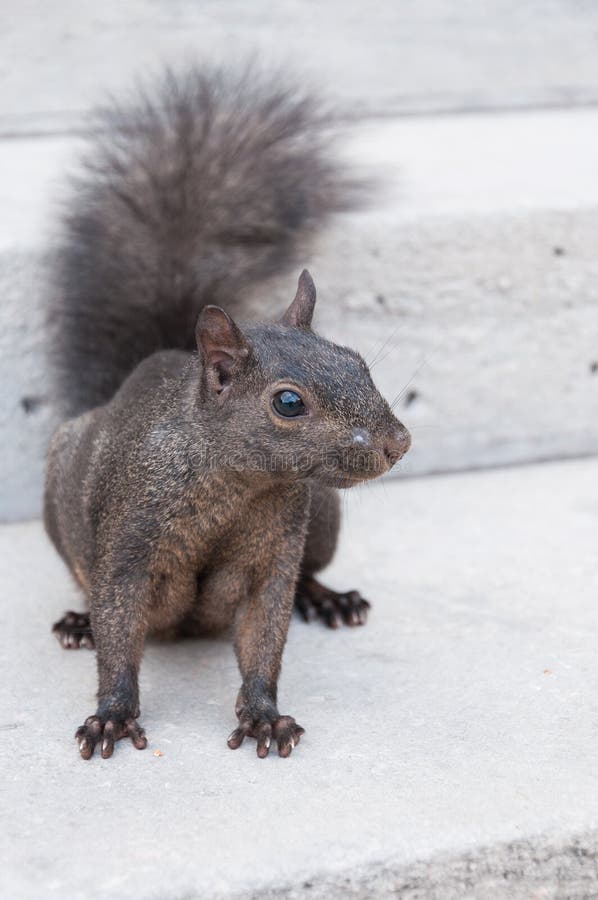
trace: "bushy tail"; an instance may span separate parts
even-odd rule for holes
[[[81,172],[76,176],[65,222],[64,240],[57,257],[51,312],[56,338],[59,389],[67,415],[75,415],[109,399],[129,372],[145,357],[159,348],[191,348],[198,310],[208,301],[235,310],[250,286],[294,262],[303,241],[325,222],[329,214],[345,206],[350,186],[327,155],[322,131],[327,123],[317,101],[273,76],[269,79],[249,67],[240,72],[195,68],[176,74],[169,70],[157,83],[139,89],[129,101],[99,110],[95,134]]]

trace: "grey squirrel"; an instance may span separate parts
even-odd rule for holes
[[[334,554],[339,524],[338,488],[345,488],[389,470],[407,451],[411,438],[372,383],[367,365],[358,353],[317,336],[310,327],[317,293],[308,271],[302,273],[294,300],[278,321],[240,325],[234,322],[249,288],[291,265],[309,236],[343,205],[351,186],[327,155],[320,137],[325,120],[313,99],[254,72],[192,68],[177,74],[171,73],[125,102],[104,108],[82,172],[75,178],[61,246],[55,257],[55,283],[50,305],[57,386],[68,418],[53,437],[48,454],[44,515],[47,532],[88,600],[89,613],[68,613],[53,628],[64,647],[96,646],[99,677],[98,707],[76,733],[81,758],[89,760],[98,744],[103,758],[111,757],[116,740],[128,736],[140,750],[147,742],[139,717],[138,674],[146,635],[177,636],[210,632],[232,626],[242,682],[236,704],[237,726],[227,741],[234,750],[247,735],[256,739],[258,757],[266,756],[274,739],[280,756],[288,757],[304,732],[294,719],[277,711],[277,680],[294,602],[306,620],[318,614],[329,626],[363,624],[369,605],[358,592],[335,593],[314,578]]]

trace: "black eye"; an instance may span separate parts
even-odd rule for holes
[[[284,417],[295,417],[305,413],[305,407],[301,397],[295,391],[289,390],[283,390],[275,395],[272,402],[275,410],[278,414]]]

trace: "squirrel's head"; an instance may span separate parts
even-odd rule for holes
[[[240,328],[222,308],[207,305],[199,316],[196,333],[202,368],[202,407],[211,409],[219,435],[218,447],[226,447],[226,458],[217,462],[244,470],[253,470],[276,476],[313,478],[330,486],[347,487],[382,474],[392,468],[410,448],[410,435],[373,384],[367,364],[358,353],[317,336],[310,330],[317,291],[307,270],[301,274],[296,296],[279,323],[255,324]]]

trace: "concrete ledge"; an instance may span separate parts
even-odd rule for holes
[[[452,0],[376,0],[366,8],[355,0],[328,0],[317,8],[291,0],[280,0],[275,5],[231,0],[198,4],[189,0],[129,0],[125,8],[118,0],[104,0],[101,7],[72,0],[61,0],[48,16],[46,3],[34,0],[25,8],[15,0],[4,0],[3,7],[7,24],[0,34],[0,58],[5,61],[0,78],[3,93],[0,132],[39,127],[40,114],[61,120],[90,106],[101,91],[117,89],[136,74],[182,58],[236,59],[253,51],[264,63],[309,67],[307,77],[335,92],[353,113],[390,115],[409,112],[597,103],[598,67],[595,44],[598,12],[594,3],[554,2],[548,8],[543,0],[493,0],[492,4],[456,3]]]
[[[5,894],[18,900],[39,898],[179,900],[185,898],[274,896],[300,897],[396,895],[405,898],[587,898],[596,875],[598,808],[595,635],[598,631],[596,537],[598,514],[598,462],[590,460],[420,480],[400,480],[344,493],[345,521],[341,550],[327,577],[334,585],[360,588],[375,604],[367,628],[335,632],[294,622],[286,652],[280,695],[282,708],[303,723],[307,733],[290,760],[258,760],[250,744],[233,753],[225,747],[239,675],[227,640],[149,645],[142,670],[142,718],[151,744],[144,753],[120,744],[112,760],[80,761],[72,734],[94,705],[95,664],[89,651],[64,652],[50,634],[50,624],[67,608],[81,605],[67,576],[36,522],[0,528],[4,600],[0,612],[6,650],[0,659],[1,757],[3,784],[1,861]]]
[[[357,348],[373,363],[374,377],[388,399],[398,398],[397,413],[413,431],[413,448],[402,464],[402,474],[421,474],[598,453],[598,349],[596,338],[598,300],[597,213],[591,210],[461,219],[443,219],[393,225],[365,217],[343,221],[325,237],[310,263],[320,295],[316,326],[330,338]],[[45,370],[46,326],[44,322],[45,283],[43,257],[8,253],[0,258],[0,288],[3,298],[3,330],[0,336],[0,380],[4,387],[0,404],[0,430],[6,450],[3,479],[0,484],[0,517],[13,519],[39,515],[45,446],[58,417]],[[294,275],[276,282],[253,303],[253,315],[270,316],[285,306],[294,289]]]

